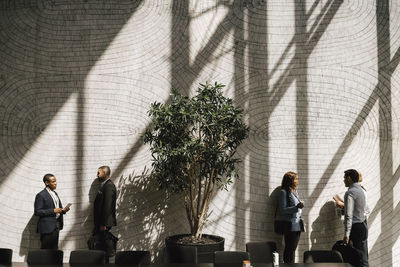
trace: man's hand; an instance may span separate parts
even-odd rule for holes
[[[333,198],[335,202],[335,205],[338,207],[343,209],[344,208],[344,204],[343,202],[338,195],[335,195]]]
[[[99,230],[101,231],[105,231],[106,230],[106,226],[99,226]]]
[[[343,240],[344,244],[348,245],[349,241],[349,237],[344,237]]]
[[[303,202],[299,202],[296,206],[296,207],[301,209],[304,208],[304,203]]]
[[[344,209],[344,203],[340,201],[336,201],[335,203],[336,207],[343,209]]]
[[[63,209],[61,208],[56,208],[54,209],[54,213],[58,214],[56,213],[62,213]]]
[[[70,209],[70,207],[64,207],[63,212],[65,213],[69,211]]]

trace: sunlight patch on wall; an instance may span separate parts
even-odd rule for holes
[[[54,116],[50,118],[45,116],[41,119],[50,119],[44,123],[45,127],[10,173],[0,188],[0,200],[4,206],[3,210],[7,215],[7,222],[10,224],[7,232],[12,232],[17,228],[14,239],[17,243],[22,234],[25,239],[32,221],[35,221],[33,206],[35,195],[44,188],[43,177],[45,173],[53,173],[57,178],[57,190],[63,203],[69,202],[76,203],[76,192],[74,188],[76,185],[76,181],[71,179],[75,173],[75,159],[76,155],[75,144],[76,138],[75,134],[76,130],[76,118],[78,97],[76,93],[71,95]],[[36,233],[32,231],[31,235],[33,239],[37,237]],[[65,228],[69,228],[70,221],[65,223]],[[12,210],[7,208],[12,206]],[[17,188],[18,194],[15,193]],[[81,184],[85,184],[83,180]]]
[[[391,90],[392,110],[391,114],[392,118],[392,140],[393,162],[393,167],[392,171],[396,176],[396,172],[398,174],[396,178],[400,176],[400,93],[396,90]],[[397,78],[400,77],[400,68],[398,65],[392,77],[392,84],[393,88],[400,88],[400,80]]]
[[[382,225],[381,216],[381,211],[379,211],[375,218],[375,220],[371,223],[369,220],[369,227],[368,240],[368,248],[370,252],[373,247],[374,247],[376,242],[378,241],[381,234]]]
[[[393,246],[392,251],[392,262],[393,266],[398,266],[395,264],[399,264],[400,254],[400,237],[397,237],[397,239]]]
[[[152,75],[157,74],[158,77],[154,76],[153,79],[159,80],[160,83],[165,85],[165,81],[170,81],[170,65],[171,44],[170,40],[171,36],[171,20],[172,12],[171,7],[167,4],[162,5],[152,1],[142,1],[140,6],[115,36],[101,56],[92,67],[88,76],[103,74],[112,74],[134,79],[139,79],[148,74]]]
[[[250,156],[251,155],[247,154],[246,155],[243,161],[244,161],[244,171],[245,173],[243,179],[244,177],[244,202],[249,202],[251,201],[250,196],[251,198],[250,185],[251,180],[250,173]],[[245,228],[245,233],[244,237],[246,241],[250,240],[251,235],[250,234],[250,229],[251,225],[250,224],[251,220],[250,215],[251,217],[250,210],[250,205],[246,205],[244,213],[245,211],[244,217],[245,221],[244,230]]]
[[[394,187],[393,188],[393,209],[395,210],[398,205],[399,205],[400,199],[400,193],[399,195],[400,189],[400,179],[398,179]]]
[[[72,187],[71,182],[67,177],[73,172],[74,160],[76,155],[75,146],[76,139],[75,132],[77,131],[76,122],[78,95],[74,92],[51,119],[35,141],[27,151],[19,163],[8,176],[11,177],[25,177],[29,174],[29,180],[25,184],[30,186],[19,188],[20,192],[25,190],[24,188],[30,192],[35,191],[31,188],[43,189],[43,183],[42,179],[43,175],[50,172],[56,175],[59,185],[59,190],[62,191]],[[13,187],[14,182],[20,184],[22,181],[15,179],[11,180],[7,179],[6,183]],[[43,119],[49,119],[45,117]]]

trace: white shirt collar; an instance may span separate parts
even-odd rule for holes
[[[103,187],[105,183],[109,180],[111,179],[109,178],[108,178],[102,182],[101,183],[101,187]]]

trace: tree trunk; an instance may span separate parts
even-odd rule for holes
[[[204,181],[197,177],[190,177],[190,184],[188,189],[185,193],[185,207],[187,215],[188,220],[190,227],[192,238],[199,239],[201,238],[203,228],[208,216],[208,209],[210,202],[211,195],[213,191],[214,187],[213,180],[214,172],[213,168],[209,178]]]

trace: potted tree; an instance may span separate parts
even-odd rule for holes
[[[240,159],[235,156],[236,149],[247,136],[249,130],[243,121],[243,110],[234,106],[232,100],[223,96],[222,89],[224,85],[218,83],[212,84],[200,84],[196,96],[190,97],[185,96],[173,89],[170,103],[165,104],[157,102],[152,104],[148,113],[152,121],[152,129],[145,131],[144,142],[150,145],[152,156],[152,169],[151,174],[157,181],[160,187],[174,193],[181,193],[190,229],[190,234],[170,236],[166,240],[166,245],[177,244],[198,246],[199,261],[208,261],[207,256],[201,258],[201,253],[206,253],[210,245],[212,250],[223,250],[224,241],[222,237],[202,234],[205,224],[210,213],[209,208],[212,195],[218,189],[228,190],[228,187],[238,175],[236,166]]]

